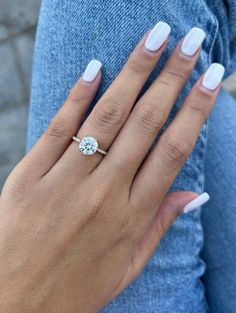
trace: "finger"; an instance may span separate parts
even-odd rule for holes
[[[151,73],[165,48],[167,39],[171,28],[166,23],[158,23],[151,32],[150,34],[146,34],[139,44],[134,50],[120,73],[97,104],[81,128],[78,133],[78,137],[82,138],[86,136],[90,136],[95,137],[98,141],[99,147],[104,150],[108,150],[127,118],[145,82]],[[68,160],[70,160],[71,167],[75,168],[75,164],[78,164],[80,158],[84,164],[83,168],[87,171],[90,171],[96,167],[103,156],[101,154],[97,153],[89,157],[82,155],[79,151],[77,142],[73,142],[69,148],[65,160],[65,164],[68,164]],[[152,46],[150,43],[151,39]]]
[[[166,193],[179,171],[190,154],[197,140],[200,130],[213,107],[218,93],[220,89],[220,83],[224,74],[224,69],[222,65],[218,64],[212,64],[203,77],[199,79],[188,96],[183,106],[176,116],[174,120],[163,134],[156,146],[146,160],[135,179],[131,191],[131,199],[140,203],[141,202],[151,208],[152,205]]]
[[[173,223],[176,218],[183,213],[183,209],[187,204],[191,204],[192,200],[198,198],[197,194],[193,192],[175,192],[167,195],[163,201],[161,205],[157,210],[156,214],[151,223],[146,229],[144,236],[141,238],[139,243],[136,248],[132,258],[133,274],[135,276],[140,273],[151,256],[160,243],[161,240],[170,227]]]
[[[42,176],[48,172],[59,159],[65,151],[71,142],[71,137],[76,134],[78,130],[83,117],[96,93],[101,81],[101,74],[100,70],[101,66],[100,62],[96,60],[92,60],[88,65],[82,77],[80,78],[71,91],[65,103],[53,119],[44,133],[23,161],[21,165],[24,165],[28,167],[33,175]]]
[[[185,39],[189,37],[193,31],[192,29],[184,40],[179,43],[160,74],[149,89],[140,100],[135,107],[118,137],[114,143],[104,166],[107,166],[108,161],[110,166],[108,170],[120,170],[125,169],[126,176],[131,182],[158,133],[164,124],[172,108],[184,85],[188,79],[196,63],[200,53],[200,47],[205,35],[204,31],[195,28],[194,33],[198,32],[200,39],[195,47],[194,54],[190,55],[183,54],[183,47],[185,47]]]
[[[129,266],[124,277],[119,286],[120,290],[122,290],[132,282],[142,271],[144,267],[155,250],[158,246],[162,238],[167,231],[178,215],[184,214],[184,208],[188,207],[190,211],[190,207],[193,211],[198,208],[209,200],[209,196],[206,192],[199,196],[193,192],[174,192],[167,195],[162,202],[160,206],[155,208],[155,213],[151,221],[148,225],[140,224],[136,226],[137,231],[134,238],[132,242],[135,246],[133,253],[131,257],[131,261]],[[142,218],[140,221],[142,222]]]

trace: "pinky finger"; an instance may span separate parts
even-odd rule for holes
[[[187,205],[190,206],[192,202],[198,198],[197,194],[193,192],[189,192],[176,192],[170,193],[165,197],[157,211],[156,214],[146,232],[137,247],[135,252],[133,256],[133,264],[137,264],[137,268],[143,268],[143,267],[159,244],[161,240],[169,228],[176,218],[184,212]]]
[[[155,216],[135,250],[132,259],[131,265],[132,269],[131,269],[130,273],[132,273],[130,279],[132,280],[137,277],[144,267],[155,250],[158,246],[161,240],[170,227],[178,216],[184,213],[185,214],[198,208],[209,200],[208,194],[206,193],[199,195],[194,192],[184,191],[186,192],[177,192],[169,193],[163,200],[161,205],[158,209]]]
[[[176,218],[178,216],[184,213],[187,213],[198,208],[209,200],[209,196],[207,197],[208,193],[204,193],[199,196],[194,192],[182,191],[184,192],[173,192],[166,195],[159,208],[156,209],[156,213],[152,221],[146,230],[143,236],[139,240],[132,255],[131,259],[130,264],[123,279],[118,286],[117,295],[132,282],[142,271],[144,267],[158,246],[162,238]]]
[[[46,130],[39,140],[21,163],[22,163],[28,167],[32,173],[38,177],[42,177],[53,167],[63,154],[71,142],[72,136],[76,134],[78,130],[83,118],[97,91],[101,81],[101,70],[102,63],[96,60],[92,60],[87,67],[81,78],[80,78],[72,89],[66,101],[55,116]]]

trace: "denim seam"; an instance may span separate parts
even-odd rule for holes
[[[214,34],[213,38],[209,41],[209,47],[208,60],[208,64],[209,66],[212,61],[212,54],[214,47],[215,41],[216,43],[217,36],[219,32],[219,23],[214,13],[213,12],[206,3],[206,1],[204,0],[202,0],[202,3],[205,9],[207,14],[211,17],[212,21],[211,29],[210,33],[212,34],[212,33]]]
[[[211,19],[212,20],[210,32],[208,32],[214,36],[210,37],[209,41],[207,45],[207,66],[211,65],[212,59],[212,54],[219,30],[219,23],[214,14],[207,5],[205,0],[202,0],[202,3],[203,7],[208,15]],[[200,185],[202,185],[202,189],[204,186],[204,156],[206,147],[207,137],[208,120],[204,123],[203,128],[201,134],[202,132],[202,139],[200,142],[199,154],[200,154],[199,162],[200,164],[199,165],[200,173],[202,173],[202,181],[199,180],[199,188],[201,187]]]
[[[216,41],[217,35],[219,31],[219,23],[214,14],[207,5],[205,1],[205,0],[202,1],[202,2],[205,9],[208,14],[212,19],[215,22],[211,24],[211,29],[210,33],[213,34],[214,34],[212,38],[209,42],[208,65],[209,66],[212,61],[212,54],[214,47],[214,45]],[[202,179],[203,179],[202,186],[204,186],[204,156],[206,148],[207,136],[208,122],[208,118],[204,125],[203,131],[202,132],[204,140],[201,141],[201,158],[200,156],[201,163],[200,168],[201,166],[201,172],[203,176]]]

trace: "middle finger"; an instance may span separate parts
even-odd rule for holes
[[[106,159],[100,166],[104,166],[109,172],[116,171],[120,173],[124,173],[128,180],[132,180],[142,162],[161,128],[162,128],[174,104],[196,63],[200,53],[201,44],[205,37],[205,33],[200,28],[193,28],[177,46],[175,50],[172,54],[158,77],[136,105],[125,125],[111,148]]]

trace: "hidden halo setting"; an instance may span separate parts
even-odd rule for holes
[[[97,152],[102,153],[100,154],[106,155],[107,152],[103,150],[98,147],[98,143],[96,139],[95,138],[91,136],[87,136],[81,139],[78,137],[73,136],[72,139],[77,142],[79,143],[79,148],[81,153],[84,155],[90,156],[96,153]]]
[[[92,154],[96,153],[98,146],[97,140],[95,138],[88,136],[82,139],[79,144],[79,148],[82,154],[88,155],[92,155]]]

